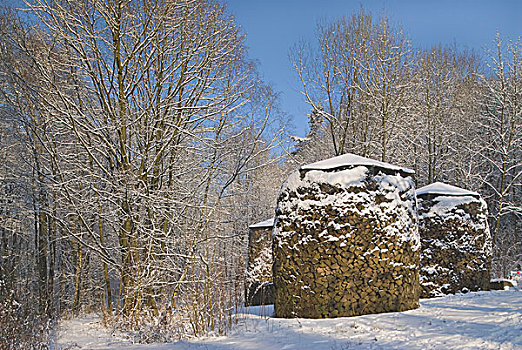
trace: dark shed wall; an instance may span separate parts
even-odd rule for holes
[[[248,257],[245,297],[247,306],[256,305],[273,304],[273,286],[272,267],[273,263],[272,250],[272,226],[258,226],[251,226],[249,232]]]

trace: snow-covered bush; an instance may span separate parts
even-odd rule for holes
[[[48,349],[48,337],[50,329],[50,322],[47,317],[38,314],[36,310],[31,308],[31,303],[20,303],[17,299],[13,290],[5,294],[0,294],[0,349]],[[0,288],[2,283],[0,279]]]

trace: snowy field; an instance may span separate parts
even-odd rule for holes
[[[313,320],[309,319],[280,319],[264,316],[273,312],[271,307],[262,308],[258,307],[248,308],[245,313],[237,315],[239,323],[229,336],[201,338],[175,343],[138,345],[109,334],[99,323],[99,319],[93,316],[67,321],[60,325],[53,349],[139,349],[184,350],[203,349],[207,350],[248,349],[315,349],[319,350],[372,349],[522,349],[522,291],[511,290],[507,291],[495,291],[453,295],[441,298],[421,300],[421,308],[409,311],[344,318]]]

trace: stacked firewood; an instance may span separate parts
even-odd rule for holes
[[[352,155],[345,155],[303,167],[291,175],[283,185],[278,200],[273,237],[271,227],[251,229],[249,249],[249,274],[247,280],[247,304],[251,305],[274,302],[276,316],[318,318],[356,315],[407,310],[417,307],[419,297],[431,297],[451,293],[489,289],[489,275],[491,255],[491,240],[487,220],[487,206],[477,193],[440,183],[435,183],[418,190],[416,195],[412,178],[414,171]]]
[[[274,258],[275,312],[277,317],[305,317],[314,318],[361,315],[365,314],[406,310],[418,307],[419,291],[419,242],[414,187],[411,174],[379,167],[355,165],[341,169],[301,171],[292,174],[283,187],[278,199],[277,218],[274,230]]]
[[[459,195],[432,194],[427,193],[418,195],[419,215],[419,230],[421,238],[421,269],[420,273],[421,291],[421,297],[425,298],[439,296],[452,293],[485,290],[489,289],[490,262],[491,252],[491,240],[487,220],[487,207],[484,201],[477,194]]]

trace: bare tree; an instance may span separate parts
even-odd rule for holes
[[[317,45],[302,43],[295,48],[291,59],[301,81],[304,95],[314,111],[320,111],[325,121],[330,145],[335,155],[352,152],[367,156],[376,156],[383,160],[388,158],[391,145],[399,139],[400,126],[406,114],[406,100],[409,84],[411,53],[409,42],[401,31],[392,27],[386,17],[382,17],[375,23],[371,15],[362,10],[350,18],[344,18],[331,24],[319,24],[317,32]]]
[[[42,144],[33,131],[36,124],[41,124],[35,105],[35,100],[32,87],[35,72],[31,62],[20,47],[20,43],[39,46],[37,42],[31,40],[30,35],[14,12],[3,9],[0,15],[0,151],[1,162],[0,171],[0,310],[0,348],[44,348],[48,329],[47,319],[53,316],[53,302],[54,254],[55,250],[53,226],[47,215],[50,203],[48,187],[43,179],[48,162]]]
[[[417,180],[423,184],[438,181],[448,181],[457,184],[466,182],[466,172],[461,168],[469,163],[471,155],[477,150],[471,148],[466,144],[472,135],[468,131],[473,124],[479,109],[473,106],[478,104],[477,96],[477,83],[476,74],[478,70],[478,60],[476,56],[467,52],[460,52],[454,47],[443,48],[439,46],[428,50],[421,51],[417,54],[414,81],[413,97],[411,101],[410,115],[411,121],[407,124],[413,145],[404,161],[413,166],[417,174]]]
[[[226,329],[242,286],[243,234],[247,232],[247,220],[230,220],[247,208],[253,191],[253,176],[279,157],[272,150],[280,133],[271,123],[276,94],[257,77],[255,67],[246,57],[242,35],[221,4],[203,0],[157,1],[59,1],[35,0],[30,7],[43,27],[27,29],[28,37],[7,35],[2,43],[12,40],[13,46],[2,53],[10,63],[3,71],[10,80],[2,91],[16,111],[25,139],[23,145],[31,160],[28,177],[33,208],[36,262],[42,308],[56,307],[62,312],[102,307],[108,316],[115,310],[131,328],[153,316],[157,326],[169,329],[168,334],[186,334],[188,320],[194,334]],[[13,52],[20,53],[24,58],[14,57]]]
[[[480,175],[482,182],[490,196],[489,201],[489,208],[492,216],[491,225],[493,239],[497,252],[496,256],[503,261],[497,273],[506,275],[508,267],[505,260],[508,255],[512,255],[512,261],[517,262],[516,254],[520,254],[518,249],[520,238],[519,226],[522,214],[522,208],[520,204],[520,191],[522,184],[522,163],[520,150],[522,149],[522,74],[521,45],[520,38],[516,41],[505,44],[499,34],[497,34],[495,49],[490,55],[493,77],[482,77],[483,92],[482,101],[482,112],[479,125],[482,135],[487,135],[482,140],[480,153],[483,158],[483,170]]]

